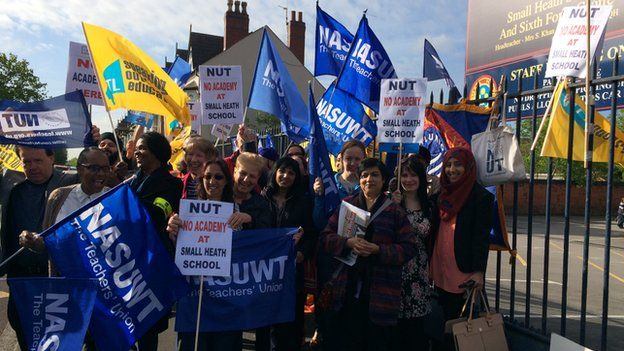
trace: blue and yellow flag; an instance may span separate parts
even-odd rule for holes
[[[570,100],[567,83],[564,82],[558,85],[553,93],[556,96],[553,100],[552,112],[543,146],[541,152],[541,156],[560,158],[567,158],[569,125],[569,108]],[[604,116],[596,112],[594,118],[595,128],[593,150],[593,162],[608,162],[610,133],[611,124]],[[577,95],[575,96],[574,125],[573,160],[580,161],[584,160],[585,145],[584,141],[585,125],[585,102]],[[624,164],[624,133],[616,127],[614,161],[620,164]]]
[[[190,113],[187,106],[188,96],[158,64],[131,41],[118,34],[101,27],[82,22],[84,31],[107,110],[112,110],[120,108],[141,111],[176,119],[186,125],[190,125]]]

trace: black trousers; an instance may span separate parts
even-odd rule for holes
[[[22,328],[21,322],[17,311],[17,307],[13,298],[10,294],[8,301],[7,312],[7,316],[9,323],[16,333],[18,342],[21,350],[28,350],[28,349]]]
[[[200,332],[198,338],[198,350],[219,351],[238,351],[242,350],[242,331],[227,331],[225,332]],[[194,351],[195,333],[191,332],[180,332],[178,335],[178,351]]]
[[[446,321],[459,318],[463,306],[465,302],[464,294],[451,293],[437,287],[435,287],[438,296],[438,300],[443,309],[445,322]],[[446,334],[444,338],[443,342],[433,342],[433,350],[438,351],[445,351],[454,350],[454,343],[452,335]]]

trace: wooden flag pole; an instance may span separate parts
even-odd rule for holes
[[[398,164],[397,179],[397,190],[400,190],[401,186],[401,175],[402,157],[403,145],[402,140],[399,144]]]
[[[203,295],[203,289],[204,277],[202,274],[200,277],[199,295],[199,299],[197,313],[197,317],[195,334],[194,347],[194,351],[198,351],[198,342],[199,330],[200,322],[201,310]]]
[[[115,130],[114,123],[113,125],[112,117],[109,110],[107,108],[107,113],[114,137],[117,148],[119,160],[120,162],[124,160],[123,159],[121,152],[121,149],[118,137]]]
[[[590,84],[592,71],[591,68],[591,42],[590,37],[591,20],[590,16],[591,10],[591,1],[589,0],[586,3],[586,54],[586,68],[585,91],[586,100],[585,113],[585,146],[584,168],[588,168],[588,163],[592,161],[592,150],[589,150],[589,143],[590,135],[593,135],[593,123],[590,123],[590,107],[593,103],[593,98],[590,94]]]
[[[532,151],[536,148],[538,139],[542,131],[545,124],[547,118],[550,113],[554,100],[555,94],[554,92],[557,88],[558,84],[563,84],[564,79],[558,78],[554,78],[556,82],[557,83],[553,86],[555,87],[546,108],[544,115],[542,116],[542,120],[538,129],[536,133],[535,138],[533,142],[530,150]]]

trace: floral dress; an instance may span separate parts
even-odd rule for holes
[[[431,223],[429,219],[425,217],[421,210],[414,210],[406,209],[407,215],[416,235],[417,252],[415,256],[403,266],[402,275],[402,283],[401,306],[398,318],[407,319],[421,317],[431,312],[430,306],[431,288],[429,282],[429,272],[427,252],[425,244],[426,239],[430,233],[431,227]]]

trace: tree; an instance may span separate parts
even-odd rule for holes
[[[46,83],[42,83],[29,66],[28,60],[20,60],[17,56],[11,53],[0,53],[0,100],[5,99],[15,100],[25,102],[30,102],[45,99],[47,94],[46,89]]]

